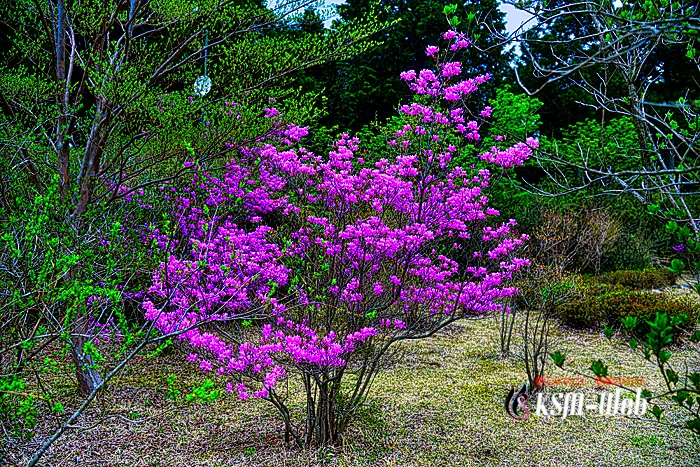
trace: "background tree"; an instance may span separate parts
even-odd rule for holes
[[[665,50],[686,50],[686,64],[697,67],[698,61],[694,38],[700,26],[696,4],[691,2],[624,2],[619,4],[603,1],[587,1],[574,4],[556,4],[546,7],[538,2],[515,3],[531,15],[534,27],[525,32],[521,28],[514,36],[520,42],[524,61],[528,63],[539,83],[532,90],[520,79],[528,92],[534,94],[552,84],[564,83],[576,87],[590,97],[580,104],[592,106],[600,117],[601,132],[612,118],[627,117],[634,127],[636,139],[633,147],[620,147],[626,155],[632,151],[638,159],[633,170],[629,169],[629,159],[606,151],[582,152],[574,161],[555,152],[541,153],[539,158],[558,192],[592,188],[611,193],[631,193],[642,203],[663,206],[656,213],[664,212],[673,219],[688,222],[697,237],[698,232],[697,211],[693,212],[689,186],[697,182],[698,156],[695,142],[698,136],[698,115],[694,100],[700,93],[698,83],[691,79],[681,85],[679,81],[683,75],[670,59],[668,69],[660,62],[653,62]],[[557,26],[563,23],[583,25],[577,32],[564,28],[559,35]],[[663,88],[665,80],[675,84],[667,90],[679,94],[670,97]],[[661,102],[651,101],[654,96],[661,97]]]
[[[376,14],[380,20],[391,25],[372,38],[379,41],[379,45],[346,60],[338,61],[333,77],[327,84],[328,107],[330,114],[324,121],[330,126],[338,124],[356,131],[376,119],[382,122],[393,115],[396,108],[410,97],[404,84],[400,82],[398,77],[401,72],[412,69],[419,70],[429,65],[431,61],[424,53],[426,47],[434,42],[444,28],[443,7],[451,3],[444,1],[410,1],[384,0],[379,2],[367,0],[350,0],[338,6],[338,13],[344,21],[355,21]],[[505,31],[504,15],[498,8],[498,2],[489,0],[484,2],[464,2],[459,7],[460,26],[471,39],[482,44],[490,44],[494,41],[480,21],[488,21],[495,29]],[[510,55],[503,46],[486,55],[470,49],[465,62],[465,72],[476,76],[488,72],[500,80],[508,76]]]

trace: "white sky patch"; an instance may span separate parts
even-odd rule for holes
[[[345,3],[345,0],[325,0],[324,2],[324,6],[327,7],[335,6],[341,4]],[[329,28],[333,20],[337,19],[339,18],[338,14],[333,16],[324,21],[324,27]]]
[[[525,22],[533,16],[523,11],[517,9],[512,5],[508,4],[500,3],[500,10],[506,14],[505,18],[506,26],[506,30],[508,33],[512,33],[518,29]]]

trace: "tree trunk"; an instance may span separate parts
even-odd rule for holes
[[[307,388],[307,406],[306,410],[307,428],[305,439],[305,445],[308,447],[312,445],[320,446],[323,445],[336,445],[340,440],[340,425],[338,424],[335,400],[338,395],[339,384],[331,382],[327,380],[315,381],[309,377],[305,382]]]
[[[89,331],[87,315],[86,316],[76,317],[71,326],[73,330],[71,337],[72,356],[76,369],[76,376],[81,393],[86,396],[92,393],[101,382],[101,378],[95,367],[95,363],[91,356],[85,352],[85,345],[88,340],[87,336]]]

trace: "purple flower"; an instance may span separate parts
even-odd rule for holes
[[[236,385],[236,391],[237,389],[239,399],[244,400],[244,401],[249,399],[249,395],[245,385],[244,383],[239,383],[237,384]]]
[[[263,388],[259,390],[255,392],[254,392],[253,396],[256,398],[267,398],[269,394],[268,390],[267,388]]]
[[[400,75],[400,79],[406,81],[412,81],[416,78],[416,74],[415,70],[410,70],[408,71],[402,72]]]
[[[442,37],[446,40],[451,40],[457,37],[457,35],[456,31],[452,30],[448,30],[450,31],[445,32]]]
[[[470,43],[469,39],[463,38],[465,37],[460,37],[460,39],[450,46],[451,51],[456,51],[461,49],[465,49],[469,47]],[[464,35],[459,35],[462,36]]]

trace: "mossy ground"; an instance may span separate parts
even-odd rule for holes
[[[700,441],[690,433],[651,422],[589,414],[582,418],[550,418],[531,416],[526,422],[509,419],[502,406],[509,387],[519,385],[524,378],[523,365],[515,358],[502,359],[498,354],[498,326],[496,320],[481,320],[453,325],[432,339],[405,345],[403,362],[389,368],[376,379],[369,399],[350,428],[344,447],[306,451],[285,448],[281,432],[282,425],[272,407],[262,401],[242,402],[227,394],[213,402],[173,402],[166,397],[167,375],[176,375],[176,385],[184,393],[203,379],[201,374],[185,363],[182,355],[175,351],[133,364],[111,384],[110,388],[78,421],[85,429],[73,430],[56,442],[44,459],[44,465],[117,466],[297,466],[302,465],[383,466],[700,466]],[[568,355],[567,366],[584,371],[593,359],[601,359],[609,365],[612,376],[643,377],[653,390],[659,382],[651,365],[632,355],[621,341],[604,339],[601,335],[557,329],[557,348]],[[39,430],[32,441],[12,447],[11,457],[20,465],[48,434]],[[573,376],[550,365],[547,374],[552,377]],[[547,391],[568,391],[576,388],[551,388]]]

